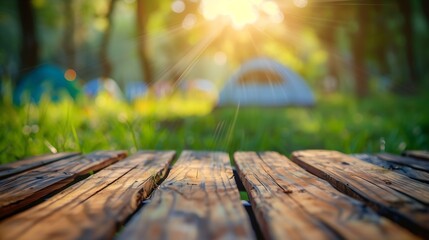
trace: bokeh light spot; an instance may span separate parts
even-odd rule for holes
[[[185,9],[185,3],[181,0],[175,0],[177,1],[173,1],[171,5],[171,10],[176,13],[182,13]]]
[[[71,69],[67,69],[65,72],[64,76],[66,80],[70,81],[74,81],[75,80],[77,75],[75,70]]]
[[[218,52],[216,52],[214,56],[214,60],[216,64],[220,65],[224,65],[226,63],[227,59],[227,57],[225,53],[220,51]]]
[[[300,8],[303,8],[307,6],[308,2],[308,0],[294,0],[295,7],[296,6]]]
[[[191,29],[195,26],[197,20],[195,15],[193,14],[188,14],[184,19],[182,22],[182,26],[183,28],[188,30]]]
[[[275,2],[271,1],[263,1],[260,7],[262,12],[263,12],[268,16],[271,21],[272,22],[276,23],[280,23],[283,21],[284,17],[278,6]]]

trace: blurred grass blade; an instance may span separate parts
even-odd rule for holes
[[[135,151],[137,151],[139,149],[136,136],[135,132],[133,131],[133,127],[131,123],[127,121],[126,123],[128,127],[130,132],[131,132],[131,134],[133,141]]]
[[[73,124],[71,124],[71,128],[74,140],[77,145],[78,149],[78,152],[82,152],[82,150],[80,142],[75,128]]]
[[[56,148],[47,140],[45,138],[44,142],[45,144],[51,152],[52,153],[56,153],[58,152]]]
[[[240,108],[240,104],[238,104],[234,115],[233,121],[228,131],[226,144],[226,148],[228,148],[230,144],[233,132],[234,132],[238,115]]]

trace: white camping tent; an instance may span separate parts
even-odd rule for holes
[[[293,105],[310,106],[315,103],[314,95],[303,79],[297,74],[283,65],[271,59],[265,58],[257,58],[244,63],[239,69],[227,82],[223,89],[220,93],[218,106],[235,105],[239,104],[243,106],[278,106]]]

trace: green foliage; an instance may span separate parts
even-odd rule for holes
[[[380,0],[380,4],[345,4],[341,2],[309,1],[309,5],[302,9],[293,5],[293,1],[278,1],[284,16],[284,22],[266,25],[262,22],[235,30],[226,19],[213,21],[204,18],[199,9],[199,1],[185,1],[186,7],[182,13],[172,12],[171,1],[143,1],[145,5],[144,14],[148,19],[146,35],[136,36],[136,2],[126,0],[117,3],[114,13],[112,34],[108,54],[114,69],[112,76],[121,85],[142,79],[136,45],[139,40],[147,41],[149,58],[156,80],[174,80],[179,76],[184,81],[196,78],[206,78],[221,85],[244,60],[258,56],[269,56],[301,74],[316,92],[322,92],[323,78],[330,75],[338,78],[339,88],[345,94],[353,92],[354,68],[353,43],[364,41],[362,49],[365,64],[361,67],[368,75],[370,93],[379,95],[360,100],[340,93],[320,96],[317,106],[309,109],[297,108],[231,108],[217,109],[209,114],[207,109],[211,106],[182,96],[173,96],[166,99],[152,99],[131,105],[118,101],[78,99],[77,103],[68,100],[55,104],[46,98],[38,105],[28,104],[16,108],[11,102],[12,84],[17,82],[19,58],[20,28],[17,4],[12,1],[0,1],[0,28],[4,34],[0,35],[0,91],[0,162],[9,162],[23,157],[47,152],[76,151],[89,152],[102,149],[124,149],[133,152],[139,149],[198,149],[226,151],[230,154],[237,150],[274,150],[286,154],[299,149],[319,148],[340,150],[347,153],[388,151],[397,153],[406,149],[426,149],[429,141],[429,111],[426,105],[429,99],[425,93],[411,97],[401,97],[386,93],[395,85],[411,87],[397,92],[414,93],[418,88],[427,89],[429,75],[423,70],[429,55],[424,51],[428,36],[428,16],[421,6],[423,1],[412,1],[411,24],[416,65],[420,70],[418,79],[409,78],[405,44],[407,35],[403,30],[406,18],[401,12],[397,1]],[[86,1],[82,0],[72,1],[76,39],[65,39],[67,17],[64,2],[51,0],[33,0],[36,18],[36,26],[42,60],[55,62],[65,68],[69,57],[64,49],[64,41],[72,41],[76,49],[76,70],[81,83],[99,75],[101,65],[98,58],[101,37],[107,23],[105,17],[109,1],[102,0]],[[195,17],[195,26],[184,28],[184,19],[190,16]],[[219,64],[213,58],[218,52],[225,55],[225,63]],[[366,28],[366,36],[355,36],[361,26]],[[358,14],[367,11],[367,18],[358,21]]]
[[[246,191],[240,191],[240,199],[243,200],[249,201],[249,199],[248,195]]]
[[[11,162],[23,157],[55,151],[81,151],[85,153],[105,149],[123,149],[133,152],[138,149],[173,149],[179,151],[186,149],[220,150],[232,153],[238,150],[249,150],[256,151],[273,150],[288,155],[294,150],[305,149],[333,149],[348,153],[367,152],[371,153],[383,151],[398,153],[407,149],[425,149],[429,144],[429,111],[426,105],[429,100],[429,96],[399,97],[390,95],[378,96],[359,101],[343,95],[319,96],[319,103],[314,108],[299,108],[295,107],[281,108],[229,108],[215,109],[211,114],[196,116],[180,117],[177,113],[171,118],[151,114],[145,115],[136,110],[134,106],[119,102],[107,104],[108,108],[101,106],[96,102],[80,99],[76,104],[69,100],[54,104],[45,98],[39,105],[28,104],[21,107],[15,107],[6,99],[1,100],[0,125],[0,163]]]

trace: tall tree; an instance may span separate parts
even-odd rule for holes
[[[391,45],[389,38],[391,36],[386,19],[386,16],[390,16],[390,6],[379,4],[374,6],[370,12],[371,16],[370,17],[372,22],[370,32],[371,35],[378,35],[378,38],[372,38],[372,48],[370,52],[373,53],[371,57],[375,60],[378,66],[380,74],[384,76],[389,75],[389,67],[387,54],[388,50]]]
[[[64,27],[63,44],[64,50],[66,54],[66,64],[68,68],[76,69],[76,61],[75,38],[75,22],[73,0],[65,0],[64,3],[65,29]]]
[[[20,53],[21,57],[20,70],[20,75],[30,70],[38,64],[39,58],[39,47],[36,30],[35,21],[35,16],[31,0],[19,0],[18,6],[21,29],[21,48]]]
[[[102,68],[102,71],[101,75],[102,79],[110,77],[112,72],[112,65],[108,57],[108,47],[110,39],[113,26],[113,22],[112,19],[115,7],[115,4],[117,0],[111,0],[109,3],[108,10],[106,16],[107,22],[107,26],[104,32],[101,43],[100,50],[100,55],[99,55]]]
[[[354,60],[354,64],[353,69],[355,80],[355,87],[356,95],[361,98],[368,94],[368,79],[367,72],[365,64],[365,56],[367,33],[367,20],[368,14],[367,10],[362,7],[357,7],[356,9],[358,28],[356,32],[352,39],[352,49]]]
[[[426,23],[429,24],[429,1],[425,0],[420,0],[421,5],[423,12],[424,15],[426,19]]]
[[[152,70],[149,63],[150,61],[148,54],[147,45],[147,28],[146,28],[148,20],[149,10],[149,0],[137,0],[136,16],[137,24],[137,39],[138,53],[140,60],[141,68],[145,83],[149,86],[153,81],[153,77]]]
[[[320,17],[326,21],[326,22],[317,23],[313,28],[318,36],[321,43],[324,49],[328,52],[327,67],[328,71],[328,75],[334,79],[335,88],[338,88],[340,84],[340,74],[338,58],[339,58],[340,51],[338,47],[337,36],[337,31],[340,26],[338,18],[342,19],[338,12],[338,6],[334,5],[329,8],[322,12],[321,11]]]
[[[413,21],[412,8],[412,1],[408,0],[398,0],[398,6],[404,20],[403,27],[403,33],[405,38],[406,58],[409,71],[409,81],[405,81],[409,84],[414,84],[407,87],[414,88],[416,83],[418,83],[418,77],[416,65],[416,60],[413,47],[414,41]]]

